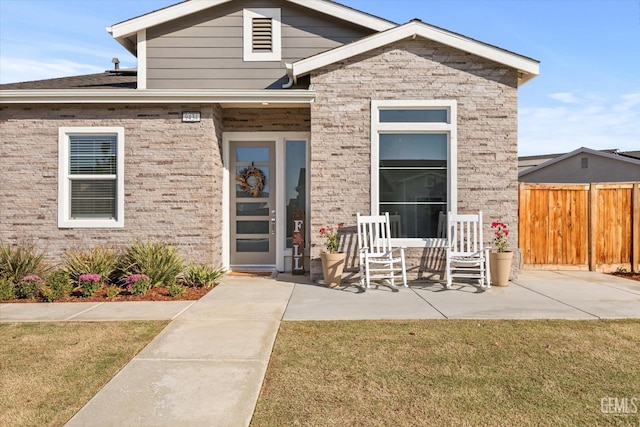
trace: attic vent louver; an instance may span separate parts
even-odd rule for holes
[[[252,18],[252,51],[256,53],[271,52],[273,51],[273,26],[271,18],[260,17],[260,18]]]
[[[258,8],[254,9],[243,9],[243,61],[281,61],[282,57],[282,34],[281,11],[279,8]]]

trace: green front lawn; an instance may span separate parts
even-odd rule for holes
[[[415,321],[282,322],[261,394],[252,422],[252,426],[464,426],[513,426],[640,425],[640,414],[615,415],[602,412],[612,410],[611,402],[627,400],[627,411],[633,412],[632,398],[640,412],[640,320],[606,321],[522,321],[426,320]]]
[[[166,321],[134,322],[0,324],[0,426],[63,426],[103,386],[133,357],[167,325]]]

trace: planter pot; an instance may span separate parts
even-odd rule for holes
[[[320,254],[321,259],[325,286],[333,288],[340,285],[346,257],[346,253],[326,253],[324,252]]]
[[[503,287],[509,285],[509,281],[511,266],[512,264],[513,252],[495,252],[491,251],[489,255],[491,279],[492,286],[498,286]]]

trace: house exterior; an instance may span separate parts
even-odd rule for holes
[[[355,238],[348,232],[355,227],[356,212],[374,214],[388,211],[400,219],[396,243],[407,247],[409,275],[415,279],[441,273],[443,239],[436,234],[439,212],[484,212],[487,225],[499,219],[510,224],[515,248],[518,216],[517,88],[539,74],[538,61],[416,20],[400,25],[327,0],[190,0],[108,27],[114,39],[139,58],[137,70],[112,70],[103,74],[0,85],[0,130],[2,134],[0,240],[11,242],[32,241],[54,258],[68,249],[108,243],[120,246],[136,239],[167,241],[197,260],[238,270],[266,269],[291,271],[301,254],[312,279],[321,279],[319,227],[345,223],[340,248],[349,253],[349,267],[356,267]],[[305,247],[294,246],[293,231],[302,226]]]
[[[640,180],[640,158],[633,157],[634,151],[629,154],[619,153],[615,150],[604,150],[600,151],[582,147],[571,152],[551,158],[535,166],[519,172],[519,181],[529,183],[575,183],[632,182]]]

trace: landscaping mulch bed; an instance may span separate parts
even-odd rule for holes
[[[213,287],[209,288],[201,287],[185,287],[186,291],[184,295],[177,297],[171,296],[167,287],[158,287],[149,290],[146,295],[140,296],[135,296],[124,290],[119,294],[113,297],[107,297],[105,288],[103,287],[96,292],[93,296],[87,297],[82,296],[80,292],[73,292],[71,296],[59,299],[53,302],[111,302],[134,301],[168,301],[191,300],[198,300],[209,292]],[[39,297],[35,299],[20,299],[2,300],[1,303],[41,303],[46,302],[43,298]]]
[[[615,273],[610,273],[616,276],[625,278],[633,280],[640,281],[640,273],[626,272],[613,272]]]

